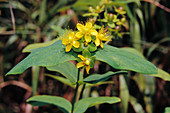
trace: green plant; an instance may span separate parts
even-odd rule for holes
[[[144,58],[130,52],[114,47],[105,44],[101,41],[106,41],[109,37],[107,33],[103,33],[103,28],[101,28],[98,33],[94,28],[91,22],[86,22],[85,25],[78,23],[77,26],[78,31],[74,31],[67,32],[61,40],[54,41],[53,44],[49,45],[44,44],[44,47],[37,48],[37,45],[32,47],[29,51],[32,53],[12,69],[5,75],[14,74],[19,74],[24,72],[28,68],[32,66],[40,66],[47,67],[47,69],[53,70],[52,66],[53,67],[66,63],[71,60],[77,60],[79,63],[75,66],[78,68],[86,68],[86,71],[84,77],[80,74],[80,70],[72,67],[68,68],[65,64],[65,69],[76,72],[76,76],[74,73],[72,76],[65,74],[66,78],[72,82],[75,86],[75,91],[73,99],[72,104],[66,100],[60,97],[50,96],[36,96],[29,99],[26,101],[33,105],[40,106],[47,104],[53,104],[66,113],[81,113],[85,112],[87,108],[98,104],[105,103],[115,103],[120,102],[120,99],[116,97],[101,97],[93,98],[91,97],[82,99],[82,94],[87,83],[94,84],[99,82],[104,81],[114,75],[125,74],[126,76],[127,72],[126,71],[112,72],[107,73],[102,75],[98,74],[94,75],[89,75],[90,68],[94,68],[94,61],[97,60],[108,63],[111,66],[116,69],[126,70],[130,70],[141,73],[153,74],[157,74],[157,68],[152,64],[146,60]],[[83,84],[82,90],[79,95],[80,101],[76,102],[78,87]],[[83,102],[83,106],[81,106],[82,104]]]
[[[104,74],[100,75],[99,74],[89,75],[90,68],[93,68],[95,59],[100,61],[105,62],[114,68],[124,70],[129,70],[145,74],[149,74],[156,73],[152,76],[158,76],[164,78],[158,74],[156,74],[157,70],[153,65],[144,59],[144,57],[134,52],[134,50],[130,51],[126,49],[120,49],[103,44],[103,41],[110,41],[110,35],[105,32],[108,28],[112,36],[115,36],[115,25],[121,25],[125,21],[120,21],[116,18],[112,18],[112,14],[107,14],[107,10],[105,13],[105,19],[96,19],[101,22],[103,22],[101,26],[94,24],[94,29],[92,24],[93,23],[87,22],[84,26],[82,23],[77,24],[78,31],[69,31],[63,37],[65,38],[61,41],[63,42],[54,40],[48,43],[34,45],[29,48],[24,49],[25,52],[31,52],[31,54],[8,73],[6,74],[17,74],[21,73],[29,67],[36,65],[37,66],[41,66],[45,67],[49,70],[56,71],[62,73],[66,78],[54,76],[59,80],[75,88],[75,95],[72,104],[66,100],[60,97],[48,96],[36,96],[29,99],[28,102],[33,105],[37,106],[41,106],[47,104],[53,104],[57,106],[64,112],[79,112],[77,113],[85,112],[87,108],[101,103],[115,103],[121,101],[115,97],[106,97],[90,98],[86,98],[82,99],[83,90],[90,84],[96,84],[101,83],[109,78],[114,75],[118,75],[122,74],[126,75],[127,73],[126,71],[112,72],[108,72]],[[124,89],[123,84],[126,84],[124,78],[120,75],[120,80],[121,84],[119,88]],[[75,60],[79,62],[76,67],[68,61]],[[80,69],[76,68],[85,68],[86,70],[84,76],[80,73]],[[86,34],[82,29],[87,29],[91,32]],[[78,92],[78,87],[82,88],[82,92]],[[98,13],[104,10],[102,6],[100,11],[99,9]],[[163,79],[169,80],[168,75]],[[133,97],[130,97],[130,101],[135,100]],[[75,103],[76,100],[79,96],[79,101]],[[118,31],[119,37],[122,37]],[[125,103],[128,102],[128,96]],[[67,67],[67,71],[63,69]],[[86,103],[82,109],[82,104],[84,105]],[[111,22],[110,21],[108,18],[111,18]],[[85,27],[87,26],[91,26],[93,27]],[[96,29],[99,29],[98,33]],[[109,3],[113,3],[108,1],[107,1]],[[53,101],[56,99],[58,101]],[[98,9],[98,7],[95,8]],[[125,93],[128,94],[128,92]]]

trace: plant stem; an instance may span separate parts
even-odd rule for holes
[[[80,95],[79,100],[82,99],[84,90],[86,85],[86,83],[85,83],[82,88]]]
[[[79,85],[78,80],[79,82],[80,69],[79,67],[78,72],[78,76],[77,77],[76,88],[74,94],[73,100],[72,103],[72,108],[71,113],[73,113],[75,101],[76,101],[77,93]]]
[[[82,99],[84,90],[85,90],[86,84],[87,83],[85,83],[82,88],[80,95],[79,100]],[[85,69],[84,72],[84,78],[87,77],[87,73]]]

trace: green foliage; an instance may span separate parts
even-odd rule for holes
[[[158,73],[156,74],[150,74],[150,76],[158,77],[166,81],[170,81],[170,74],[161,69],[158,68]]]
[[[129,98],[130,94],[129,95],[128,85],[127,84],[124,76],[120,75],[119,79],[120,81],[120,85],[119,83],[120,87],[120,91],[121,105],[121,113],[127,113],[128,109]]]
[[[54,43],[58,40],[58,38],[53,40],[52,40],[48,42],[41,43],[37,43],[31,44],[25,47],[22,51],[23,52],[32,52],[32,50],[42,47],[45,47],[50,45]]]
[[[143,54],[137,50],[138,49],[127,47],[123,47],[125,48],[119,48],[122,50],[127,51],[139,56],[140,57],[144,58]]]
[[[11,52],[10,55],[3,55],[9,47],[15,47],[15,43],[20,51],[25,45],[21,43],[19,45],[19,41],[23,41],[26,45],[33,42],[37,44],[28,45],[22,52],[31,52],[25,59],[18,64],[10,71],[6,75],[23,73],[28,68],[32,66],[32,82],[33,96],[37,91],[38,80],[45,82],[39,74],[45,71],[38,67],[41,66],[46,67],[48,70],[58,72],[56,75],[46,74],[44,75],[53,78],[75,89],[74,97],[80,92],[80,88],[82,89],[81,94],[83,94],[83,90],[88,88],[89,92],[85,92],[87,98],[93,89],[89,89],[102,84],[115,84],[107,88],[105,94],[110,87],[111,96],[118,93],[116,92],[112,91],[117,84],[120,89],[121,105],[120,112],[125,113],[128,111],[128,103],[131,104],[135,112],[143,113],[146,112],[150,113],[154,111],[152,107],[152,97],[155,93],[155,77],[158,77],[166,81],[170,81],[170,75],[166,72],[161,70],[167,68],[165,61],[154,59],[155,52],[160,53],[158,56],[162,58],[162,53],[168,56],[168,47],[165,47],[169,44],[168,31],[168,24],[165,20],[165,16],[159,20],[154,19],[160,17],[159,12],[153,5],[143,3],[143,1],[141,6],[140,0],[76,0],[74,3],[69,0],[47,1],[49,0],[35,1],[10,1],[2,0],[2,4],[0,6],[0,14],[2,21],[1,25],[5,25],[5,27],[0,27],[0,35],[4,33],[6,37],[0,43],[0,47],[4,49],[0,58],[0,75],[4,67],[10,69],[12,63],[6,64],[7,59],[13,57],[15,53],[18,57],[18,53]],[[87,43],[86,50],[84,50],[84,44],[80,43],[83,47],[78,48],[73,47],[70,53],[64,52],[65,46],[61,45],[60,36],[65,32],[64,28],[70,27],[74,29],[75,23],[81,19],[82,15],[91,17],[101,25],[95,25],[94,29],[99,29],[104,26],[104,31],[110,30],[111,34],[107,34],[116,39],[118,37],[122,37],[122,42],[117,44],[124,44],[124,34],[128,34],[126,31],[130,30],[130,39],[127,43],[136,48],[118,48],[107,45],[104,44],[104,48],[96,47],[95,42],[95,36],[91,37],[93,42]],[[44,95],[42,96],[36,96],[29,99],[28,102],[34,106],[42,106],[48,104],[56,105],[61,110],[65,113],[71,113],[71,109],[73,109],[74,113],[84,113],[89,107],[103,103],[116,103],[120,101],[120,99],[116,97],[108,97],[88,98],[80,99],[74,106],[74,101],[72,104],[63,98]],[[82,53],[86,57],[90,59],[90,66],[96,73],[98,63],[94,63],[95,59],[106,63],[116,69],[140,72],[130,77],[131,72],[127,73],[130,75],[124,77],[120,74],[126,75],[127,71],[110,72],[110,71],[104,74],[96,74],[88,75],[85,73],[85,77],[83,80],[83,76],[73,63],[67,61],[73,60],[77,60],[77,55]],[[131,77],[135,81],[140,93],[144,93],[142,103],[132,96],[127,84],[131,81]],[[11,20],[9,20],[8,13],[11,4],[15,18],[16,35],[6,36],[6,31],[11,30],[12,29]],[[126,17],[126,13],[125,15],[118,14],[116,18],[113,15],[116,15],[115,8],[119,7],[119,5],[125,9],[129,18],[126,18],[126,23],[121,22],[121,18]],[[155,66],[145,59],[141,52],[145,50],[148,50],[147,56],[154,62],[154,64],[163,68],[158,70]],[[120,75],[118,82],[113,78],[111,82],[106,80],[115,75]],[[94,12],[86,13],[89,6],[94,7]],[[150,30],[151,23],[159,27]],[[114,30],[118,25],[123,26],[123,29]],[[169,107],[166,107],[165,113],[169,113]],[[115,39],[111,44],[117,46]],[[113,12],[112,18],[110,18],[108,14]],[[60,72],[65,77],[58,76]],[[38,43],[36,42],[48,41],[44,43]],[[161,88],[165,83],[159,84]],[[15,62],[20,60],[20,55]],[[143,101],[146,107],[142,106]],[[111,68],[106,66],[106,70]],[[100,71],[105,71],[103,67]],[[160,21],[163,22],[160,27]],[[23,75],[21,80],[25,79]],[[103,15],[104,11],[104,19],[102,19]],[[23,14],[23,18],[19,16]],[[159,30],[159,34],[155,32]],[[55,37],[56,39],[49,41]],[[0,84],[2,79],[0,76]],[[162,93],[166,95],[166,91]],[[9,41],[6,43],[6,38]],[[127,46],[126,44],[120,46]],[[89,62],[82,62],[87,64]],[[2,17],[5,15],[7,18]],[[155,14],[156,10],[158,14]],[[158,42],[155,45],[154,42]],[[0,113],[1,111],[1,106],[0,107]],[[3,3],[4,1],[8,3]],[[147,35],[149,36],[147,40]],[[78,53],[73,53],[74,51]]]
[[[130,96],[130,100],[129,100],[133,107],[136,113],[145,113],[145,112],[142,107],[140,103],[137,102],[136,98],[135,98],[132,96]]]
[[[83,81],[87,83],[94,84],[98,83],[99,82],[108,80],[109,78],[115,75],[120,75],[121,74],[126,75],[127,73],[128,72],[124,71],[113,72],[110,71],[104,74],[93,74],[90,76],[86,77]]]
[[[118,97],[98,97],[94,98],[96,97],[92,97],[90,98],[86,98],[82,99],[79,101],[75,103],[74,113],[83,113],[88,109],[86,108],[91,107],[99,104],[106,103],[113,104],[121,101],[120,100]]]
[[[64,62],[64,63],[54,66],[48,66],[47,69],[53,71],[59,72],[60,73],[64,76],[69,80],[70,80],[71,83],[76,83],[77,81],[78,70],[73,63],[69,62]],[[83,76],[81,72],[80,73],[80,80],[84,79],[83,78]]]
[[[99,0],[77,0],[74,4],[63,7],[58,10],[59,11],[64,11],[68,9],[72,8],[77,11],[87,10],[89,6],[89,5],[96,6],[98,4]]]
[[[69,87],[75,88],[75,86],[69,79],[62,77],[54,75],[49,74],[45,74],[45,76],[47,76],[59,81],[66,85],[71,86]]]
[[[130,70],[135,71],[141,73],[152,74],[157,73],[157,70],[155,66],[143,58],[138,56],[134,54],[108,45],[104,45],[104,48],[97,51],[95,55],[97,60],[105,62],[112,66],[113,68],[126,70]],[[78,58],[74,57],[73,53],[65,53],[64,48],[61,42],[62,41],[58,41],[47,47],[43,47],[35,49],[32,50],[31,54],[22,61],[7,73],[6,75],[13,74],[18,74],[22,73],[28,68],[34,65],[38,66],[42,66],[46,67],[53,66],[66,62],[66,61],[75,60]],[[91,54],[87,54],[88,57]],[[84,54],[86,53],[88,52],[84,52]]]
[[[169,113],[170,111],[170,107],[166,107],[164,113]]]
[[[27,102],[32,105],[35,106],[41,106],[45,105],[50,104],[57,106],[59,109],[65,113],[70,113],[71,109],[71,103],[65,99],[61,97],[53,96],[45,95],[41,95],[39,96],[34,96],[28,99]]]
[[[152,74],[157,73],[157,69],[153,64],[141,57],[137,56],[137,55],[130,52],[119,49],[115,47],[110,46],[105,44],[103,49],[99,49],[96,53],[96,59],[100,61],[102,61],[107,63],[111,66],[116,69],[131,70],[136,72],[148,74]]]
[[[71,103],[65,99],[61,97],[45,95],[40,95],[42,96],[34,96],[28,99],[27,102],[32,105],[35,106],[41,106],[45,105],[50,104],[57,106],[59,109],[65,113],[70,113],[71,111]],[[79,101],[75,103],[75,107],[73,113],[83,113],[90,107],[100,104],[106,103],[113,104],[121,101],[120,100],[118,97],[99,97],[93,98],[95,97],[89,97],[91,98],[86,98],[82,99]]]
[[[50,66],[54,66],[58,64],[64,63],[64,62],[72,60],[76,60],[76,59],[73,55],[72,53],[68,53],[66,54],[63,46],[61,42],[62,41],[58,41],[49,46],[36,49],[33,50],[29,56],[28,56],[22,61],[18,64],[5,75],[14,74],[18,74],[22,73],[28,68],[34,65],[37,66],[43,66],[45,67]]]

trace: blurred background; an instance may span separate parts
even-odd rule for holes
[[[58,80],[46,75],[48,73],[55,75],[62,76],[61,74],[49,71],[43,67],[38,67],[34,66],[28,69],[21,75],[12,75],[5,77],[4,76],[8,71],[28,55],[30,53],[22,53],[23,48],[30,44],[50,41],[57,38],[63,34],[65,29],[75,29],[77,22],[87,21],[89,17],[83,17],[83,14],[88,13],[88,6],[96,7],[101,0],[4,0],[0,0],[0,113],[62,113],[56,107],[51,105],[40,107],[36,107],[32,108],[32,106],[26,103],[26,100],[33,95],[37,95],[41,94],[61,96],[70,101],[74,94],[74,89]],[[126,16],[128,25],[124,30],[130,33],[121,38],[113,39],[110,44],[117,47],[133,47],[143,54],[145,58],[154,64],[159,68],[169,73],[170,73],[170,8],[170,0],[113,0],[116,6],[123,6],[127,12]],[[129,76],[115,76],[110,79],[104,84],[87,88],[84,96],[117,96],[121,98],[122,102],[114,105],[104,104],[90,108],[85,112],[90,113],[164,113],[166,107],[170,106],[170,82],[164,80],[160,78],[155,77],[132,72],[129,72]],[[113,69],[104,63],[96,62],[96,66],[93,72],[98,73],[102,73]],[[110,0],[102,0],[103,2],[107,2]]]

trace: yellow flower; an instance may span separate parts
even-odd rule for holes
[[[75,32],[71,31],[73,32],[71,32],[67,35],[65,37],[62,41],[62,44],[66,45],[65,51],[68,52],[71,50],[72,46],[76,47],[74,48],[79,48],[80,44],[77,40],[78,40],[75,36]]]
[[[108,36],[105,36],[108,34],[104,33],[104,28],[101,28],[97,34],[96,36],[95,45],[98,46],[100,45],[102,49],[103,48],[103,44],[102,41],[108,41]]]
[[[89,74],[90,66],[90,59],[83,57],[85,56],[79,55],[77,56],[83,61],[78,63],[77,63],[76,67],[79,68],[83,67],[84,65],[86,67],[86,71],[88,75]]]
[[[78,23],[77,25],[77,29],[80,31],[76,33],[76,37],[80,39],[81,38],[84,36],[85,36],[85,40],[87,43],[91,42],[91,35],[95,35],[93,36],[97,35],[97,31],[93,29],[93,26],[91,22],[87,22],[85,25]]]

